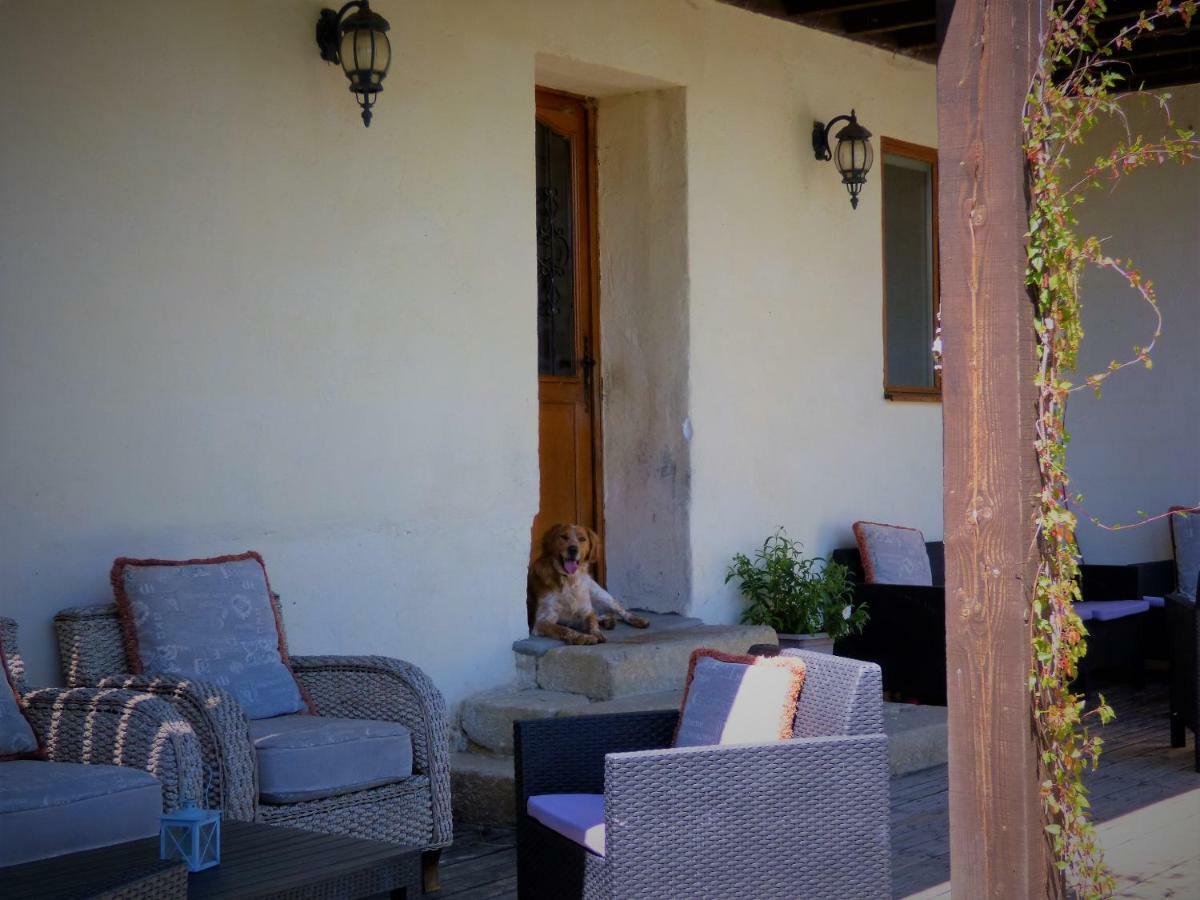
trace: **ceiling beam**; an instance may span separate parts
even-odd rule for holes
[[[932,28],[936,26],[936,18],[932,17],[916,21],[905,21],[860,28],[847,32],[851,37],[888,34],[918,28]]]
[[[879,9],[846,14],[841,17],[841,28],[849,36],[884,33],[919,24],[934,24],[936,20],[935,6],[931,0],[907,0],[907,2]]]
[[[790,15],[800,17],[830,14],[841,14],[863,10],[902,4],[909,0],[847,0],[847,2],[838,2],[838,0],[784,0],[783,5],[786,12]]]

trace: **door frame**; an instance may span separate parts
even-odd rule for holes
[[[581,248],[587,255],[588,285],[591,297],[589,323],[592,341],[591,354],[595,362],[591,380],[592,440],[593,480],[592,484],[595,530],[600,537],[602,550],[594,575],[601,584],[606,582],[606,555],[603,551],[606,533],[606,523],[604,502],[603,413],[603,373],[602,356],[598,194],[598,165],[596,123],[597,104],[595,99],[535,84],[535,114],[539,104],[552,105],[557,97],[583,105],[586,132],[583,179],[576,189],[582,192],[588,213],[587,232],[587,247]],[[576,345],[581,348],[578,316],[576,322]],[[540,451],[539,447],[539,492],[540,488]]]

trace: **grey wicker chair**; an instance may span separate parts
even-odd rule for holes
[[[796,716],[794,739],[774,743],[670,749],[678,713],[671,711],[515,722],[516,784],[518,843],[518,894],[521,899],[557,898],[868,898],[891,896],[887,738],[883,731],[881,673],[877,665],[789,649],[784,654],[804,658],[808,669]],[[525,814],[529,796],[557,793],[603,793],[605,808],[605,856],[595,855]]]
[[[164,811],[176,810],[187,800],[196,800],[202,791],[202,768],[199,745],[190,727],[170,703],[142,692],[108,688],[52,688],[30,689],[24,679],[24,663],[17,639],[17,622],[0,616],[0,645],[4,649],[12,682],[23,701],[32,726],[50,761],[60,762],[117,765],[146,770],[161,782]]]
[[[213,684],[171,675],[129,675],[120,622],[114,604],[66,609],[54,618],[63,672],[68,684],[136,689],[169,699],[195,731],[211,775],[207,805],[222,808],[228,818],[377,840],[424,848],[425,887],[436,889],[439,852],[452,841],[448,727],[444,699],[425,673],[414,665],[395,659],[376,656],[290,656],[291,665],[320,715],[399,722],[412,731],[414,776],[404,781],[324,799],[277,805],[259,801],[256,762],[244,712],[227,692]]]

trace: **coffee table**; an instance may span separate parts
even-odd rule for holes
[[[177,867],[158,862],[159,839],[151,838],[0,869],[0,893],[7,900],[109,897],[136,900],[174,900],[178,898],[286,898],[292,900],[389,896],[401,900],[415,900],[421,896],[421,849],[362,839],[314,833],[288,828],[228,821],[222,823],[221,863],[216,867],[186,876],[186,894]]]

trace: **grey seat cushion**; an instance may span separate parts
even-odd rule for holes
[[[290,715],[250,722],[250,735],[257,757],[261,800],[266,803],[285,804],[326,798],[404,780],[413,774],[412,738],[409,729],[396,723],[382,721],[345,719],[305,715]]]
[[[288,663],[275,604],[261,558],[252,552],[237,556],[184,562],[119,559],[114,564],[112,578],[119,612],[135,658],[130,660],[140,672],[176,674],[217,684],[232,693],[251,720],[303,711],[307,708]]]
[[[107,765],[86,765],[35,760],[0,761],[0,867],[157,835],[162,807],[161,785],[153,776],[141,770]]]

